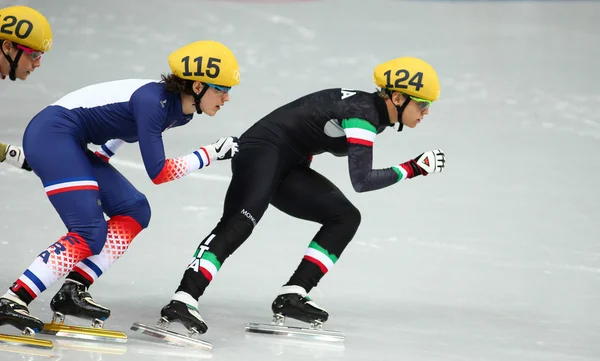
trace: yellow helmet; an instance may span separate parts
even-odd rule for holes
[[[383,63],[375,67],[374,72],[374,80],[376,85],[382,88],[403,93],[418,98],[430,101],[435,101],[439,99],[440,93],[440,86],[437,74],[433,67],[426,62],[418,58],[412,57],[401,57]]]
[[[191,43],[180,48],[175,51],[169,56],[168,60],[172,73],[179,78],[207,83],[220,86],[228,87],[232,87],[240,83],[240,72],[238,63],[233,53],[226,46],[221,43],[216,41],[206,40]]]
[[[41,52],[47,52],[51,50],[52,44],[52,31],[49,23],[45,17],[36,10],[26,6],[12,6],[0,10],[0,39],[10,41]]]

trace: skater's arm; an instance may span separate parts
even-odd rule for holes
[[[197,169],[201,169],[210,165],[212,161],[226,159],[237,150],[237,141],[234,137],[222,138],[214,143],[202,147],[189,154],[175,158],[166,159],[162,135],[163,123],[167,116],[167,110],[160,106],[160,99],[138,93],[133,95],[131,100],[132,108],[137,125],[139,146],[146,171],[153,183],[160,184],[178,179]]]
[[[373,169],[373,143],[377,134],[376,127],[364,119],[353,118],[342,120],[342,127],[346,133],[346,138],[348,142],[348,166],[350,173],[350,179],[355,191],[360,192],[366,192],[387,187],[400,181],[405,179],[409,179],[419,175],[427,175],[425,164],[419,164],[419,157],[423,160],[421,155],[413,160],[394,166],[388,168],[378,169]]]
[[[116,152],[125,142],[125,141],[118,139],[113,139],[106,142],[106,143],[101,146],[101,148],[96,151],[95,154],[107,162],[109,162],[110,159]]]
[[[0,162],[5,162],[14,166],[18,168],[30,171],[32,170],[27,162],[22,148],[20,147],[8,144],[0,143]]]
[[[373,169],[373,145],[376,135],[376,128],[366,120],[355,118],[342,120],[342,126],[346,134],[348,145],[348,158],[349,172],[352,184],[356,192],[365,192],[380,189],[396,183],[399,179],[398,173],[391,167],[383,169]]]

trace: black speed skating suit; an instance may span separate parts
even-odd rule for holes
[[[196,259],[185,272],[178,289],[199,298],[222,263],[248,238],[270,204],[293,217],[320,223],[322,227],[311,242],[312,249],[308,252],[287,284],[301,286],[308,292],[313,288],[341,254],[355,234],[361,219],[360,213],[333,183],[310,167],[310,161],[313,155],[328,152],[338,156],[347,156],[351,181],[356,191],[361,192],[379,189],[396,183],[400,177],[394,169],[372,169],[372,139],[391,124],[384,100],[374,93],[336,88],[319,91],[302,97],[275,110],[257,122],[241,135],[238,155],[232,159],[232,179],[226,194],[222,218],[210,235],[203,240],[195,254]]]

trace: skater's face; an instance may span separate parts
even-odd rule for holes
[[[229,92],[230,88],[207,84],[209,86],[207,90],[201,99],[200,103],[200,107],[203,113],[213,117],[217,112],[218,112],[225,102],[229,101]]]
[[[21,51],[21,55],[19,59],[16,71],[16,77],[21,80],[26,80],[29,75],[38,67],[41,65],[41,57],[43,53],[5,40],[2,45],[2,49],[6,55],[14,59],[16,58],[19,51]],[[3,54],[0,66],[3,76],[8,76],[10,69],[10,63]]]
[[[403,125],[410,128],[414,128],[422,121],[425,116],[429,114],[429,103],[415,100],[411,98],[411,100],[404,109],[402,116],[402,121]],[[406,95],[397,92],[393,94],[392,99],[395,105],[400,106],[404,103]],[[397,115],[393,118],[397,119]]]

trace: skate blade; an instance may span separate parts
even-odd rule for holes
[[[308,340],[314,340],[332,342],[345,342],[345,336],[342,332],[328,330],[282,325],[270,324],[252,323],[248,323],[245,328],[245,332],[293,337]]]
[[[54,346],[52,342],[48,340],[39,339],[31,336],[20,336],[6,335],[0,334],[0,344],[6,344],[10,345],[27,347],[31,348],[46,349],[53,349]]]
[[[122,332],[89,327],[69,326],[62,324],[50,323],[48,324],[44,324],[44,328],[40,333],[61,337],[71,338],[95,341],[112,342],[127,342],[127,335]]]
[[[131,326],[131,330],[135,331],[167,341],[169,343],[180,346],[186,346],[196,348],[207,351],[211,351],[213,346],[209,342],[193,338],[162,328],[154,326],[149,326],[136,322]]]

